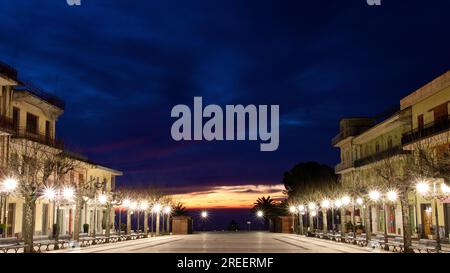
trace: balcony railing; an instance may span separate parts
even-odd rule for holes
[[[366,157],[356,160],[355,159],[354,165],[355,167],[359,167],[372,163],[394,156],[406,153],[409,151],[404,151],[401,146],[396,146],[386,150],[382,151]]]
[[[368,129],[368,127],[351,127],[347,129],[343,131],[342,131],[332,139],[332,143],[333,147],[335,145],[344,139],[351,136],[355,136],[360,134]]]
[[[335,172],[337,173],[346,169],[350,168],[354,167],[353,166],[352,162],[348,163],[349,162],[342,162],[340,163],[335,166]]]
[[[64,110],[65,108],[65,102],[61,99],[58,97],[54,95],[44,91],[41,89],[28,83],[21,86],[14,87],[16,91],[25,91],[30,93],[53,105],[58,107],[59,108]]]
[[[445,117],[438,120],[424,125],[421,129],[417,128],[411,131],[404,134],[403,133],[402,140],[402,145],[406,145],[421,139],[432,136],[439,133],[446,131],[450,129],[450,116]]]
[[[18,75],[18,74],[17,70],[6,64],[2,62],[0,62],[0,74],[6,75],[8,77],[16,81],[17,81]]]
[[[59,149],[63,149],[64,148],[64,144],[62,140],[50,137],[44,134],[38,133],[33,133],[26,130],[26,128],[22,127],[15,127],[13,137],[16,138],[20,138],[25,139],[49,146]]]
[[[3,130],[4,130],[10,133],[14,132],[14,128],[12,119],[8,117],[1,115],[0,116],[0,129]]]

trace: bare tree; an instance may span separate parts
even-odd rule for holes
[[[10,155],[7,162],[6,167],[8,175],[17,180],[17,195],[24,200],[22,232],[23,239],[26,245],[25,252],[33,252],[33,238],[35,223],[35,208],[37,199],[42,196],[44,189],[58,182],[58,175],[64,175],[70,168],[61,164],[57,164],[60,151],[49,146],[44,145],[24,139],[15,139],[11,144]]]

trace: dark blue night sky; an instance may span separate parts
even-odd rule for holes
[[[314,160],[333,165],[338,162],[338,150],[331,148],[331,139],[338,131],[338,122],[341,117],[374,115],[398,103],[401,98],[449,69],[450,53],[449,1],[404,1],[384,0],[381,7],[369,7],[364,0],[247,1],[241,0],[214,1],[82,0],[81,7],[69,7],[64,0],[33,1],[23,0],[0,0],[0,59],[18,69],[21,78],[58,95],[66,101],[66,110],[58,125],[58,135],[69,143],[69,148],[88,155],[90,159],[123,171],[125,175],[119,179],[121,184],[154,184],[189,191],[214,185],[277,184],[281,182],[283,172],[299,162]],[[170,128],[174,119],[170,118],[170,108],[179,103],[193,105],[193,96],[203,96],[204,104],[280,104],[280,148],[275,152],[259,152],[259,142],[176,142],[171,139]]]

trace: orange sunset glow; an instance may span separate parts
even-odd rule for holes
[[[250,208],[258,197],[270,195],[273,199],[281,199],[285,197],[283,190],[285,189],[283,185],[279,184],[280,185],[246,185],[224,186],[213,186],[206,189],[187,193],[173,195],[174,199],[184,203],[186,207],[191,208]]]

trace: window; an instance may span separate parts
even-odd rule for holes
[[[392,149],[393,145],[392,137],[390,136],[389,135],[387,143],[388,147],[388,149]]]
[[[38,117],[32,114],[28,113],[27,114],[26,127],[26,131],[29,133],[37,134],[38,132]]]
[[[20,124],[20,110],[18,108],[14,107],[13,108],[13,125],[16,130],[19,128]]]
[[[51,132],[50,121],[46,121],[45,124],[45,136],[46,140],[50,140],[51,138]]]

